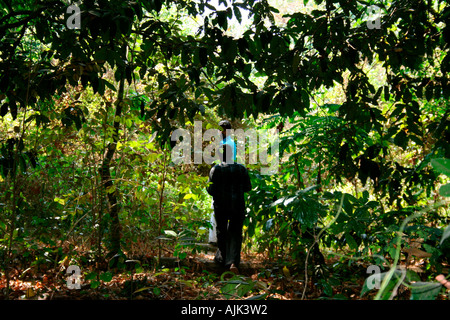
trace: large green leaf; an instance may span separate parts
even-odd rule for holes
[[[435,300],[439,293],[442,287],[440,283],[424,282],[416,282],[412,284],[411,285],[411,300]]]
[[[354,250],[358,249],[358,244],[354,238],[354,237],[349,234],[350,233],[345,233],[345,239],[350,248],[350,249]]]
[[[450,197],[450,183],[447,184],[443,185],[442,185],[439,190],[439,192],[441,196]]]
[[[100,275],[100,279],[105,282],[110,282],[112,280],[113,276],[114,275],[110,272],[105,272]]]
[[[431,163],[434,169],[440,173],[450,177],[450,159],[440,158],[436,159],[432,159],[431,162]]]
[[[432,158],[431,163],[434,169],[440,173],[445,175],[450,178],[450,159],[440,158],[436,158],[438,159],[433,159]],[[441,196],[450,197],[450,184],[445,184],[440,187],[439,192]]]
[[[450,223],[444,231],[442,237],[440,241],[440,245],[441,244],[449,237],[450,237]]]
[[[224,274],[232,274],[228,271],[221,275],[222,282],[220,282],[224,284],[221,289],[221,293],[223,294],[226,299],[238,298],[242,297],[251,290],[255,287],[255,283],[251,281],[246,281],[251,279],[240,276],[234,276],[230,279],[226,281],[224,279]]]

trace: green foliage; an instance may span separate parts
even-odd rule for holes
[[[411,300],[435,300],[442,289],[440,284],[436,283],[420,282],[416,282],[411,285],[412,287]]]
[[[223,296],[227,299],[241,299],[248,295],[252,293],[259,293],[247,299],[256,300],[265,299],[269,295],[269,291],[266,283],[262,281],[254,280],[247,277],[236,275],[230,272],[226,272],[221,275],[220,287],[222,288],[220,290]],[[230,274],[233,276],[229,279],[225,280],[225,277]],[[264,293],[260,293],[261,291]]]
[[[436,171],[445,175],[450,178],[450,160],[448,159],[432,159],[431,163]],[[443,196],[449,197],[450,195],[450,183],[444,185],[442,185],[439,190],[440,194]]]
[[[397,293],[398,287],[402,284],[410,286],[416,283],[420,280],[419,276],[415,272],[408,270],[394,270],[392,279],[391,277],[387,284],[384,288],[383,292],[380,296],[379,300],[391,300]],[[365,295],[370,290],[369,283],[373,281],[372,279],[368,278],[365,282],[363,288],[361,292],[361,296]],[[383,282],[389,273],[390,272],[384,272],[379,274],[378,273],[378,278],[379,284]]]
[[[67,1],[36,1],[0,4],[0,132],[0,262],[4,272],[15,257],[24,254],[36,264],[51,263],[73,255],[75,247],[89,246],[98,261],[115,240],[130,254],[144,254],[138,250],[161,251],[161,240],[169,237],[176,257],[186,258],[188,248],[196,252],[194,241],[205,242],[209,226],[210,198],[205,191],[208,168],[200,165],[176,166],[170,162],[169,136],[176,127],[190,128],[198,118],[212,125],[220,117],[229,117],[240,127],[279,128],[281,165],[278,176],[258,175],[259,165],[249,165],[254,189],[248,194],[245,227],[246,242],[272,258],[294,258],[299,266],[312,247],[340,252],[355,259],[400,260],[398,244],[407,247],[413,238],[425,239],[421,248],[432,255],[427,266],[429,274],[439,271],[449,255],[448,203],[443,203],[413,220],[415,224],[401,229],[402,223],[434,201],[450,196],[449,100],[449,4],[445,1],[382,1],[375,4],[381,8],[380,29],[367,28],[367,1],[304,1],[293,9],[267,1],[232,1],[220,10],[207,1],[80,1],[81,29],[67,29]],[[439,290],[432,284],[429,291],[411,282],[407,275],[406,284],[412,286],[412,298],[435,298]],[[241,297],[256,287],[254,282],[227,283],[226,292]],[[389,299],[397,283],[391,276],[380,297]],[[332,281],[319,280],[327,296],[332,294]],[[243,26],[240,34],[230,35],[235,20]],[[109,280],[109,274],[96,272],[95,277]]]

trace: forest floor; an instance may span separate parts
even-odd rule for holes
[[[70,276],[64,266],[59,265],[58,268],[15,268],[11,273],[9,299],[16,300],[161,300],[213,300],[236,299],[316,300],[321,299],[346,300],[372,300],[376,292],[373,290],[361,298],[360,294],[367,275],[367,266],[362,263],[347,264],[335,258],[327,259],[324,267],[305,275],[304,266],[282,260],[272,261],[259,254],[242,254],[242,260],[238,276],[213,264],[213,251],[188,256],[181,261],[168,257],[161,259],[162,265],[158,268],[143,263],[141,268],[125,270],[97,269],[92,265],[82,266],[79,289],[70,289],[68,283]],[[408,289],[400,287],[397,298],[401,300],[409,300],[410,293]],[[6,280],[3,274],[0,280],[0,299],[5,299]],[[307,285],[305,289],[305,276]]]

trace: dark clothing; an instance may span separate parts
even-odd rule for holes
[[[210,170],[209,181],[211,183],[207,188],[208,193],[213,196],[214,204],[214,212],[216,221],[217,237],[217,244],[218,248],[215,259],[218,262],[227,266],[234,263],[237,267],[240,262],[240,255],[242,240],[242,232],[243,222],[245,215],[245,204],[244,193],[251,190],[251,184],[247,169],[243,165],[234,163],[232,164],[221,163],[220,165],[216,165]]]
[[[213,196],[214,202],[214,208],[225,209],[230,212],[231,215],[238,214],[245,215],[245,205],[244,192],[250,191],[252,187],[251,184],[247,169],[243,165],[235,163],[230,164],[223,163],[214,166],[211,170],[209,176],[209,180],[210,184],[207,188],[208,193]]]
[[[244,218],[243,214],[229,217],[226,210],[223,211],[215,209],[214,213],[216,221],[217,245],[218,249],[216,252],[214,261],[226,267],[232,266],[230,265],[234,263],[236,267],[239,267],[240,261],[240,256],[242,244],[242,231]]]

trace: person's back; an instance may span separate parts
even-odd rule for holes
[[[225,266],[230,266],[230,270],[237,273],[240,260],[240,254],[242,242],[242,230],[245,213],[245,203],[244,192],[251,191],[251,184],[249,175],[247,170],[243,165],[234,163],[231,158],[232,153],[229,145],[223,144],[223,155],[226,161],[214,166],[210,171],[209,180],[210,184],[207,188],[208,193],[213,196],[214,202],[214,213],[217,224],[216,228],[217,236],[217,244],[218,248],[214,260],[218,263]]]
[[[223,162],[222,163],[214,166],[210,173],[210,178],[211,184],[208,188],[208,193],[213,196],[214,202],[214,207],[220,209],[226,209],[232,212],[243,211],[245,210],[245,205],[244,192],[247,192],[251,190],[251,184],[247,170],[243,165],[235,163],[228,164]]]

